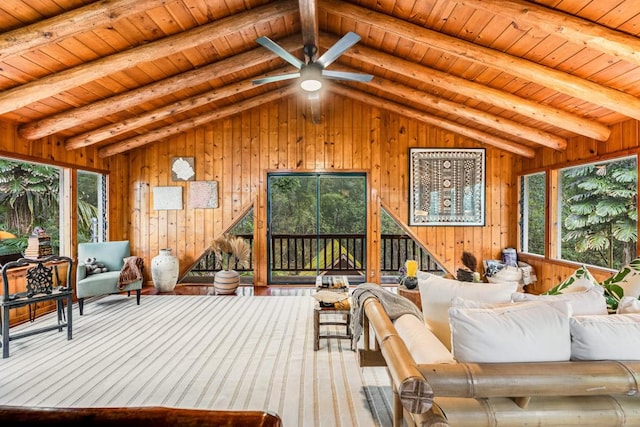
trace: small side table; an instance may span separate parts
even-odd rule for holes
[[[417,287],[413,289],[409,289],[402,285],[397,286],[397,293],[413,302],[422,312],[421,296],[419,288]]]
[[[333,307],[322,307],[317,303],[314,312],[314,349],[315,351],[319,350],[319,343],[320,339],[334,338],[339,339],[347,339],[352,340],[351,323],[350,325],[351,315],[350,310],[344,310],[336,309]],[[345,334],[321,334],[320,327],[327,325],[345,326]],[[344,316],[342,321],[334,319],[326,320],[322,321],[321,316],[325,316],[328,315],[342,315]],[[350,349],[353,350],[353,343],[350,341]]]

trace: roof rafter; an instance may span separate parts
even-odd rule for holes
[[[543,7],[534,3],[520,0],[453,0],[457,3],[486,11],[516,21],[520,28],[530,26],[548,33],[557,35],[573,43],[580,43],[587,47],[592,48],[621,59],[640,65],[640,40],[636,37],[624,33],[577,17]]]
[[[209,81],[213,76],[219,77],[243,70],[247,67],[262,64],[276,58],[276,55],[265,49],[257,48],[238,55],[183,73],[98,101],[71,110],[65,111],[19,127],[19,134],[23,137],[29,139],[38,139],[84,123],[89,122],[163,96],[169,95],[179,88],[198,85]],[[291,37],[278,42],[285,48],[294,49],[299,46],[299,37]]]
[[[329,13],[334,14],[356,20],[359,24],[366,24],[411,40],[418,44],[431,47],[462,58],[494,68],[505,70],[510,74],[515,75],[565,94],[599,105],[632,118],[640,119],[640,98],[564,72],[459,39],[395,18],[361,7],[334,0],[323,0],[322,7]]]
[[[215,39],[233,34],[245,28],[252,28],[261,24],[267,25],[272,20],[298,11],[296,3],[290,0],[270,4],[205,25],[144,45],[98,59],[24,84],[0,93],[0,114],[6,113],[70,89],[123,70],[133,67],[138,64],[165,57],[170,53],[195,47]]]
[[[481,102],[489,103],[502,108],[575,133],[602,141],[606,141],[610,134],[610,129],[606,126],[588,119],[496,89],[417,64],[376,50],[357,45],[345,52],[343,56],[361,61],[367,64],[378,66],[406,77],[417,80],[463,95]],[[322,45],[330,45],[335,42],[335,36],[321,35],[320,40]]]
[[[381,108],[442,128],[473,139],[479,142],[494,146],[517,155],[532,158],[535,156],[535,150],[527,146],[510,141],[448,120],[432,116],[422,111],[397,103],[381,99],[369,94],[341,85],[337,84],[329,86],[329,90],[335,93]]]
[[[274,101],[297,92],[297,88],[293,86],[289,86],[284,88],[275,90],[225,107],[219,108],[215,110],[183,121],[146,132],[145,134],[114,143],[98,149],[98,156],[103,158],[128,151],[185,131],[200,126],[204,125],[210,122],[242,112],[244,110],[256,107],[266,103]]]

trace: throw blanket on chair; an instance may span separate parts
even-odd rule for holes
[[[118,289],[121,290],[127,285],[138,280],[142,280],[143,276],[144,261],[142,258],[135,256],[131,256],[124,259],[124,264],[120,272],[118,283]]]
[[[413,302],[402,296],[393,293],[376,284],[370,283],[365,283],[357,286],[352,295],[352,314],[351,318],[352,342],[356,349],[357,343],[362,332],[364,314],[363,305],[367,298],[376,298],[381,304],[392,321],[405,314],[412,314],[423,320],[424,318],[422,313]]]

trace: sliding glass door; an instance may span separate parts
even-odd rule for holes
[[[275,173],[268,176],[268,230],[269,284],[287,284],[314,283],[317,275],[346,275],[351,283],[364,282],[366,267],[366,179],[364,174],[302,173],[295,174]]]

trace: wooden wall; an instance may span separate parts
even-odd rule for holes
[[[534,159],[525,159],[521,162],[522,168],[520,172],[524,173],[547,170],[553,167],[564,167],[599,158],[608,158],[616,156],[640,153],[640,123],[635,120],[629,120],[612,126],[610,139],[604,143],[584,137],[575,137],[569,140],[568,149],[563,152],[546,149],[541,150]],[[539,279],[533,291],[542,292],[552,287],[571,274],[577,267],[575,263],[569,263],[545,258],[530,256],[520,257],[535,267]],[[588,268],[599,281],[611,275],[611,271],[604,269]],[[515,223],[512,228],[517,226],[517,214],[514,218]]]
[[[387,208],[394,217],[406,224],[408,216],[408,147],[480,147],[472,141],[449,132],[335,95],[323,97],[323,124],[313,125],[306,117],[305,104],[294,97],[266,105],[135,150],[128,156],[116,157],[112,165],[112,176],[119,169],[130,171],[125,193],[110,203],[127,198],[131,207],[130,230],[121,233],[130,237],[133,251],[149,261],[162,248],[171,248],[179,258],[182,272],[192,265],[216,237],[227,230],[253,205],[255,209],[256,285],[266,284],[266,175],[271,171],[359,171],[368,174],[368,281],[379,282],[379,221],[381,205]],[[480,259],[499,257],[502,248],[515,245],[515,223],[511,220],[515,213],[515,169],[520,157],[487,147],[487,219],[485,227],[414,227],[408,228],[450,272],[461,266],[460,259],[463,249],[472,252]],[[219,182],[220,207],[216,209],[189,209],[188,204],[188,183],[171,182],[170,159],[177,156],[195,157],[196,180],[215,180]],[[154,186],[183,185],[184,211],[156,211],[152,209],[152,190]]]
[[[408,147],[481,147],[474,141],[429,125],[335,95],[324,97],[322,125],[314,125],[307,119],[305,105],[292,97],[277,103],[272,103],[109,159],[98,159],[95,149],[84,149],[67,152],[59,139],[52,137],[36,142],[28,142],[18,137],[14,126],[0,121],[0,154],[109,173],[110,224],[109,235],[110,240],[131,239],[133,253],[144,257],[148,266],[160,248],[172,248],[180,260],[182,273],[204,252],[213,239],[230,228],[251,205],[255,206],[256,232],[256,284],[266,284],[266,174],[271,171],[359,171],[368,174],[368,281],[377,282],[379,274],[379,221],[381,206],[405,226],[408,216]],[[613,126],[610,141],[600,142],[581,137],[573,138],[566,153],[543,149],[535,159],[524,159],[487,146],[486,197],[486,225],[482,227],[406,227],[450,273],[460,266],[460,257],[464,250],[472,252],[479,260],[500,258],[502,248],[517,246],[517,174],[541,170],[558,165],[567,165],[596,157],[638,152],[640,148],[640,127],[637,121],[632,120]],[[218,180],[221,206],[217,209],[189,209],[188,204],[188,184],[171,181],[170,162],[174,156],[194,156],[197,180]],[[535,267],[539,278],[535,291],[543,291],[571,274],[577,268],[574,264],[537,257],[522,258]],[[152,187],[178,184],[184,187],[184,209],[179,211],[156,211],[152,209]],[[592,269],[598,279],[610,275],[609,271]]]

